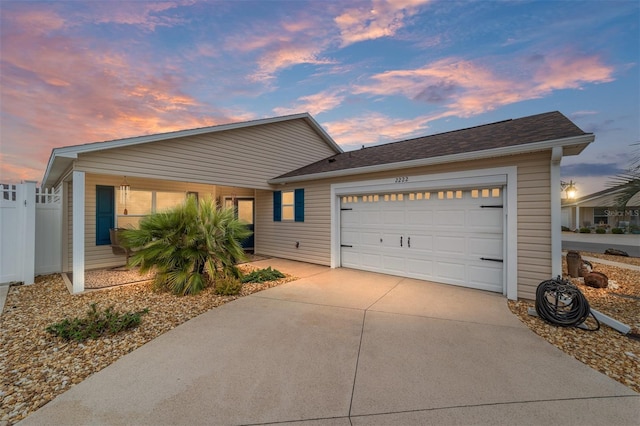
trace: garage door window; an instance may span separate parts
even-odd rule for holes
[[[502,188],[477,188],[479,189],[461,190],[445,190],[432,193],[428,192],[392,193],[365,195],[345,195],[341,197],[342,203],[360,203],[390,202],[417,201],[434,199],[443,200],[462,200],[469,197],[474,199],[491,198],[500,198],[502,195]],[[283,199],[282,203],[283,215],[285,206],[290,206]]]

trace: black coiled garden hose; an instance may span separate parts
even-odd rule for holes
[[[571,283],[558,277],[559,278],[544,281],[537,286],[536,295],[535,308],[539,317],[552,324],[564,327],[578,326],[586,321],[591,314],[597,324],[596,328],[585,328],[586,330],[593,331],[599,330],[600,324],[598,320],[591,312],[589,304],[587,300],[577,287]]]

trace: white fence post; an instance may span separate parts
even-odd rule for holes
[[[33,284],[35,276],[35,224],[36,216],[35,212],[36,206],[36,181],[26,181],[22,186],[20,204],[18,207],[24,209],[24,213],[20,215],[22,218],[21,225],[22,247],[23,250],[21,258],[22,264],[21,271],[22,281],[26,284]]]

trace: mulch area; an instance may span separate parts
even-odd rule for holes
[[[620,267],[591,262],[595,271],[604,273],[609,279],[609,288],[599,289],[586,286],[583,278],[571,278],[567,275],[566,263],[563,259],[564,278],[568,278],[582,292],[592,308],[630,326],[632,329],[629,335],[625,335],[605,325],[601,325],[599,331],[587,331],[573,327],[559,327],[546,322],[540,318],[528,314],[528,309],[534,307],[534,301],[509,301],[509,307],[529,328],[555,346],[582,362],[640,393],[640,340],[630,337],[640,333],[640,272]],[[638,263],[639,258],[627,258],[582,252],[582,256],[594,257],[634,265]],[[595,323],[590,318],[585,325],[592,327]]]
[[[115,286],[101,290],[89,291],[74,296],[70,294],[61,274],[37,277],[34,285],[10,287],[3,313],[0,317],[0,401],[0,426],[13,425],[76,384],[160,335],[205,312],[241,297],[294,280],[290,275],[280,280],[256,284],[244,284],[240,296],[218,296],[209,288],[197,295],[180,297],[166,292],[153,291],[151,281]],[[150,310],[142,318],[142,323],[137,328],[121,333],[83,342],[67,341],[45,332],[46,327],[67,318],[84,317],[93,302],[101,310],[111,306],[115,311],[123,313]],[[255,269],[249,265],[239,265],[245,273]],[[119,271],[107,271],[113,276],[118,276]]]

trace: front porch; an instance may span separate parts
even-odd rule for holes
[[[125,273],[112,269],[125,264],[125,253],[113,249],[109,231],[113,228],[136,228],[145,216],[168,209],[180,204],[189,196],[194,196],[199,199],[213,199],[219,206],[234,207],[238,218],[244,221],[255,232],[255,200],[258,190],[254,188],[250,188],[182,181],[163,180],[140,177],[96,174],[74,171],[63,181],[63,202],[65,209],[63,216],[63,271],[69,275],[70,291],[75,294],[90,289],[100,288],[130,282],[141,281],[139,277],[124,277]],[[253,251],[255,247],[255,240],[247,241],[247,249]],[[99,270],[106,271],[112,270],[107,274],[94,272]]]

